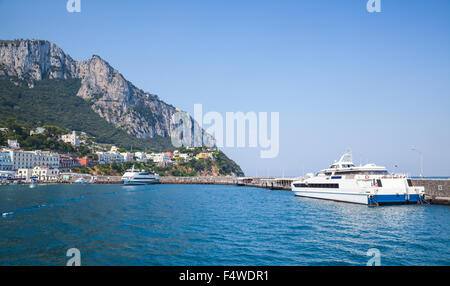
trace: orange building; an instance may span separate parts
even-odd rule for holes
[[[94,163],[93,159],[85,157],[83,158],[78,158],[77,160],[80,165],[85,166],[92,166]]]

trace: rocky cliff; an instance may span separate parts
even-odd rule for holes
[[[76,95],[91,103],[91,107],[97,114],[116,127],[124,129],[128,133],[139,138],[152,138],[158,136],[175,138],[185,146],[202,145],[215,146],[215,141],[213,137],[202,130],[197,123],[189,115],[162,101],[155,95],[140,90],[127,80],[115,69],[100,57],[95,55],[87,61],[75,61],[60,48],[52,42],[40,40],[16,40],[14,41],[0,41],[0,78],[8,78],[13,81],[24,80],[28,84],[29,88],[33,88],[35,82],[44,79],[81,79],[81,86]],[[180,133],[180,126],[189,126],[190,130],[184,130]]]

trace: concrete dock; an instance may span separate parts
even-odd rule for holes
[[[423,186],[425,189],[426,197],[426,201],[432,204],[450,205],[450,179],[431,179],[428,178],[424,179],[414,179],[412,180],[415,186]]]

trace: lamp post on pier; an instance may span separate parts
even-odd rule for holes
[[[423,178],[423,153],[419,150],[414,147],[413,146],[411,150],[418,153],[420,157],[420,177]]]

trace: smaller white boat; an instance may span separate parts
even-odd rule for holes
[[[75,180],[75,184],[84,184],[87,182],[83,179],[85,178],[79,178]]]
[[[154,172],[147,171],[141,170],[136,170],[133,165],[132,169],[127,170],[125,173],[122,177],[122,182],[127,185],[142,185],[159,183],[160,182],[159,177],[159,175]]]

